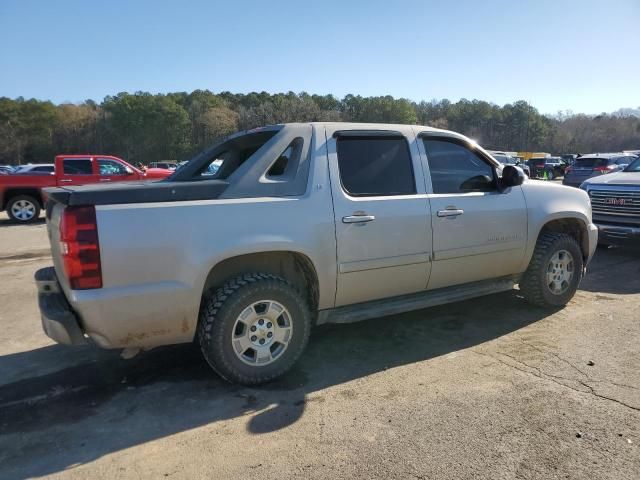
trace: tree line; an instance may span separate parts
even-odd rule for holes
[[[366,97],[351,94],[339,99],[332,95],[312,95],[305,93],[259,93],[237,94],[225,92],[215,94],[207,90],[197,90],[190,93],[151,94],[146,92],[122,93],[107,97],[99,104],[91,100],[78,104],[65,103],[57,105],[50,101],[0,98],[0,164],[37,163],[49,162],[59,153],[98,153],[116,155],[134,163],[187,158],[236,131],[274,123],[320,121],[341,121],[418,124],[453,130],[465,134],[487,148],[512,151],[541,151],[557,153],[582,153],[640,149],[640,119],[633,110],[601,115],[565,114],[546,116],[523,100],[501,106],[484,101],[463,99],[455,103],[445,99],[416,102],[390,96]]]

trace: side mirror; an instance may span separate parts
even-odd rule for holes
[[[502,169],[502,175],[499,180],[498,183],[500,191],[503,192],[508,188],[521,185],[524,181],[526,177],[522,169],[518,167],[507,165]]]

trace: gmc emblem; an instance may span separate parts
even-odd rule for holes
[[[603,203],[610,205],[615,205],[622,206],[626,204],[627,199],[623,198],[605,198]]]

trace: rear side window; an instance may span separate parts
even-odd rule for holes
[[[353,196],[390,196],[415,194],[416,190],[412,162],[407,140],[403,137],[338,137],[337,142],[337,151],[339,171],[342,184],[346,192]]]
[[[607,159],[601,158],[580,158],[575,161],[575,167],[582,168],[593,168],[601,166],[607,166]]]
[[[494,179],[493,168],[475,153],[465,146],[446,140],[423,138],[424,142],[434,193],[442,194],[447,193],[463,193],[475,191],[492,191],[496,188]]]
[[[303,138],[296,138],[291,143],[278,157],[270,167],[266,173],[267,178],[280,178],[285,177],[288,173],[293,171],[297,166],[299,162],[303,145]]]
[[[65,175],[93,175],[92,167],[92,163],[90,159],[63,159],[63,170]]]
[[[54,167],[52,166],[44,166],[42,167],[37,167],[33,169],[33,171],[40,172],[52,172],[54,171]]]

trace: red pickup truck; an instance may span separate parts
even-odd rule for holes
[[[52,174],[26,174],[4,175],[0,176],[0,210],[5,209],[10,218],[15,222],[26,223],[37,219],[46,200],[43,189],[50,187],[59,187],[97,183],[153,179],[162,179],[174,172],[170,170],[162,169],[149,169],[143,172],[119,158],[105,155],[58,155],[55,159],[55,168]]]

